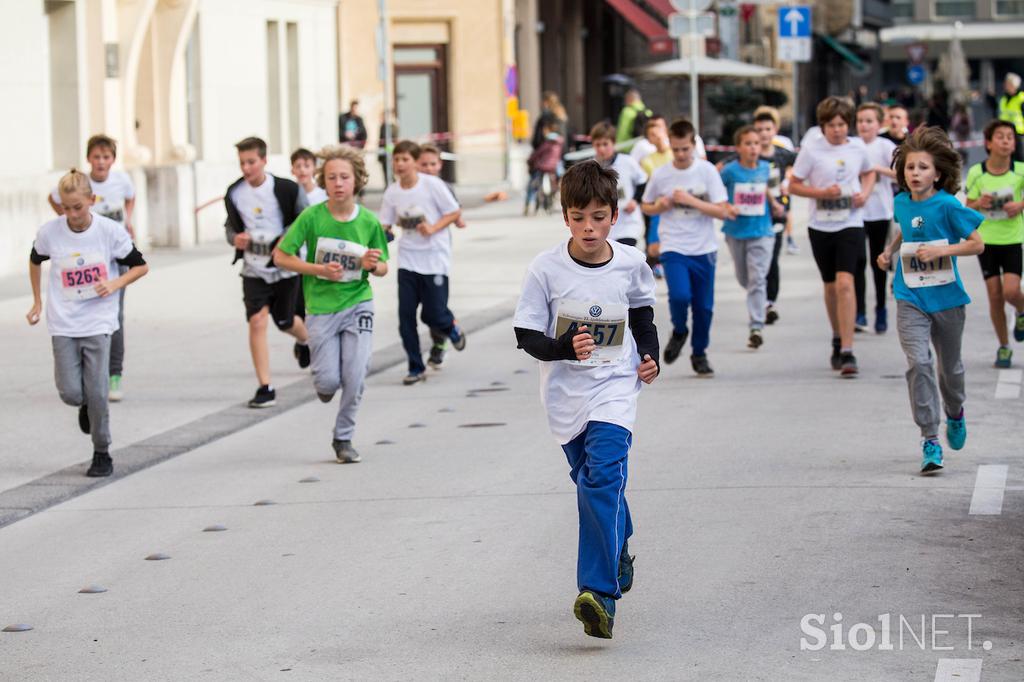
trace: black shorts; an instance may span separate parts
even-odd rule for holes
[[[812,252],[823,282],[830,283],[835,282],[837,272],[855,273],[857,268],[858,260],[862,260],[865,249],[865,239],[863,227],[849,227],[836,232],[825,232],[812,228],[808,228]]]
[[[1004,274],[1014,274],[1019,277],[1022,273],[1022,262],[1024,258],[1022,254],[1022,245],[1018,244],[996,245],[986,244],[983,252],[978,256],[984,278],[998,277]]]
[[[270,285],[261,278],[243,276],[243,299],[246,311],[247,321],[265,307],[269,307],[270,315],[278,329],[284,331],[290,329],[294,324],[294,319],[297,313],[298,298],[302,277],[298,276],[283,279]]]

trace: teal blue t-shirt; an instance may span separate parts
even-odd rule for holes
[[[746,168],[737,161],[731,162],[724,167],[721,173],[722,180],[728,192],[729,202],[740,208],[740,215],[734,220],[725,220],[723,226],[723,232],[736,239],[746,240],[773,236],[771,209],[768,196],[771,164],[764,160],[759,160],[756,168]]]
[[[940,189],[936,194],[924,201],[913,201],[909,192],[903,192],[895,197],[895,218],[900,227],[904,244],[942,240],[947,240],[949,244],[955,244],[966,238],[977,229],[984,219],[982,214],[964,206],[953,196]],[[897,260],[894,282],[894,293],[897,300],[908,301],[925,313],[932,313],[968,304],[970,300],[963,286],[955,257],[943,258],[927,264],[919,263],[910,253],[896,254]],[[945,273],[947,277],[951,275],[956,279],[948,283],[931,286],[910,286],[904,275],[905,264],[910,272],[909,277],[911,283],[927,283],[927,278]]]

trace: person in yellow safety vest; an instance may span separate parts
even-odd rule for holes
[[[641,98],[639,91],[634,88],[630,88],[625,95],[623,108],[620,113],[617,126],[616,143],[621,143],[639,137],[643,137],[645,124],[653,115],[652,111],[646,107]]]
[[[1024,162],[1024,92],[1020,91],[1022,77],[1014,73],[1008,73],[1005,78],[1004,83],[1005,94],[998,101],[998,118],[1011,123],[1015,129],[1017,138],[1015,160]]]

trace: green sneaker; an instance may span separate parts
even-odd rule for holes
[[[1007,347],[1000,347],[997,352],[997,358],[994,364],[995,368],[1005,369],[1011,367],[1013,353],[1011,349]]]
[[[1019,313],[1016,318],[1014,329],[1014,339],[1019,342],[1024,342],[1024,313]]]
[[[123,398],[122,383],[122,379],[121,375],[111,375],[109,378],[109,385],[108,400],[111,402],[120,402]]]
[[[589,590],[584,590],[578,596],[574,604],[574,616],[583,623],[585,634],[598,638],[611,639],[614,621],[615,603],[613,599],[602,596]]]

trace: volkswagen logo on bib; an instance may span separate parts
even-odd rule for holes
[[[84,258],[80,257],[79,256],[76,260],[76,265],[81,266],[85,263]]]
[[[594,305],[590,307],[589,312],[590,316],[595,318],[599,318],[603,312],[601,307],[598,305]]]

